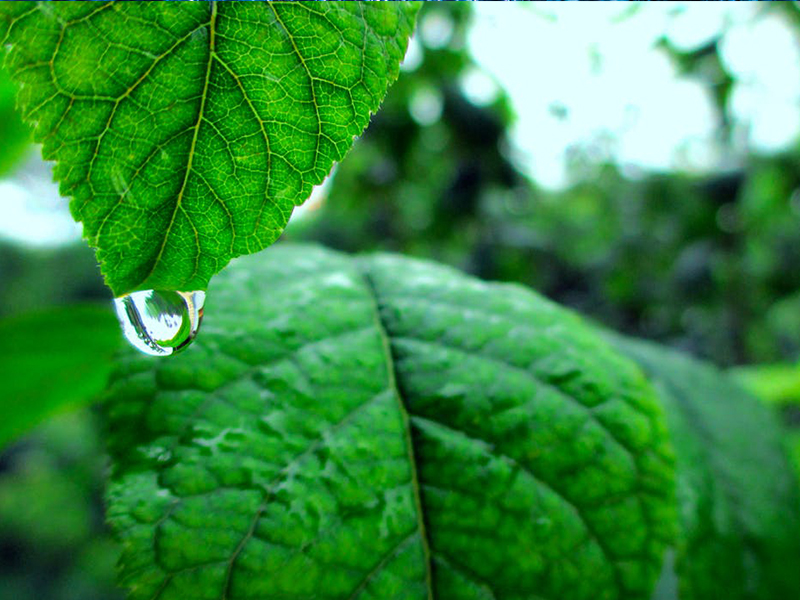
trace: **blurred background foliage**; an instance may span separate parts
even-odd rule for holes
[[[800,470],[800,265],[800,137],[767,152],[742,142],[741,128],[731,107],[741,75],[728,66],[724,28],[699,44],[681,44],[664,34],[653,44],[680,76],[701,86],[711,100],[714,143],[723,159],[701,168],[646,169],[621,162],[604,150],[607,139],[567,147],[566,183],[546,186],[521,165],[513,134],[523,110],[470,50],[469,35],[481,10],[464,3],[427,4],[402,73],[364,136],[291,222],[284,239],[310,240],[351,252],[386,250],[442,261],[486,279],[519,282],[620,332],[677,347],[735,370],[740,380],[780,410],[789,431],[796,464]],[[112,583],[116,550],[103,525],[101,490],[105,462],[93,412],[86,410],[60,416],[0,454],[0,600],[120,598]],[[23,231],[0,236],[0,318],[64,303],[108,298],[90,249],[76,239],[66,209],[13,110],[12,89],[0,72],[0,198],[0,221],[22,223]],[[792,2],[752,9],[747,19],[777,19],[793,32],[800,52],[800,12]],[[548,105],[549,119],[570,121],[569,98]],[[518,78],[526,78],[525,61],[553,60],[552,56],[530,56],[518,61]],[[618,13],[617,19],[633,18],[640,8]],[[40,220],[25,221],[35,211],[45,211]],[[794,102],[800,123],[800,96]]]

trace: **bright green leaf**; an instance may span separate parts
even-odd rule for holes
[[[138,289],[204,290],[211,277],[233,257],[262,250],[280,235],[295,205],[302,203],[361,133],[398,72],[418,3],[304,2],[0,2],[0,37],[9,49],[6,65],[20,86],[19,98],[24,118],[35,126],[35,139],[43,144],[43,157],[54,161],[62,195],[71,197],[72,216],[84,223],[84,234],[96,252],[108,284],[117,296]]]
[[[731,370],[731,375],[751,392],[766,402],[780,406],[795,404],[800,404],[800,365],[794,364],[769,364],[765,365],[750,365],[736,368]]]
[[[641,364],[659,391],[667,415],[677,459],[677,489],[680,519],[680,533],[677,546],[677,563],[681,600],[706,600],[713,597],[731,600],[774,600],[800,597],[800,500],[792,470],[788,464],[776,415],[728,377],[710,366],[653,345],[613,337],[614,344]]]
[[[0,447],[57,411],[87,403],[102,392],[113,366],[113,354],[118,350],[122,338],[115,318],[109,307],[90,305],[77,305],[0,320]]]
[[[206,321],[195,345],[173,360],[153,360],[135,354],[124,362],[108,394],[113,470],[109,494],[109,519],[124,543],[121,577],[135,599],[279,599],[606,600],[647,599],[662,564],[662,554],[674,526],[671,457],[662,417],[652,390],[634,364],[613,351],[574,316],[521,287],[485,284],[442,267],[392,256],[351,258],[313,247],[278,246],[264,256],[239,260],[214,281],[208,299]]]
[[[28,127],[24,125],[15,109],[14,87],[5,69],[0,68],[0,176],[4,175],[15,166],[31,143],[31,133]]]

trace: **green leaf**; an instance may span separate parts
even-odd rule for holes
[[[731,600],[800,598],[800,577],[797,570],[800,557],[800,500],[795,479],[788,463],[776,415],[727,376],[710,366],[679,354],[650,344],[612,337],[614,345],[639,362],[656,386],[667,414],[677,461],[677,490],[680,519],[680,533],[677,546],[677,562],[681,600],[706,600],[713,597]]]
[[[20,87],[19,98],[24,118],[35,126],[35,139],[43,144],[43,157],[54,161],[62,195],[71,197],[72,215],[84,224],[84,235],[95,249],[108,285],[117,296],[138,289],[204,290],[212,276],[233,257],[262,250],[280,235],[295,205],[301,204],[362,132],[398,72],[419,3],[301,2],[0,2],[0,37],[9,50],[5,63]]]
[[[16,165],[31,143],[31,133],[28,127],[24,125],[14,107],[14,87],[5,69],[0,68],[0,150],[0,176],[4,175]]]
[[[87,403],[103,391],[113,366],[113,355],[120,347],[121,337],[116,320],[109,308],[92,305],[77,305],[0,320],[0,415],[0,448],[13,439],[55,412]]]
[[[768,364],[766,365],[750,365],[733,369],[729,372],[741,385],[766,402],[779,406],[796,405],[800,404],[800,365],[794,364]]]
[[[387,255],[355,259],[317,248],[280,245],[265,255],[240,260],[216,279],[209,294],[204,327],[194,346],[172,361],[131,355],[122,365],[109,391],[108,418],[113,469],[108,495],[109,519],[124,543],[121,576],[133,599],[295,599],[598,600],[648,598],[661,567],[663,550],[674,527],[671,456],[662,417],[653,392],[636,366],[616,353],[576,317],[521,287],[485,284],[440,266]]]

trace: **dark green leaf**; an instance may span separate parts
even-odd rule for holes
[[[677,489],[680,519],[680,533],[677,546],[677,568],[680,580],[680,600],[706,600],[713,597],[731,600],[778,600],[800,597],[800,501],[795,480],[785,454],[776,415],[729,378],[710,366],[653,345],[612,337],[612,343],[640,363],[657,387],[666,411],[677,459]]]
[[[124,362],[109,393],[109,427],[114,468],[109,493],[109,518],[124,543],[122,580],[136,599],[295,599],[598,600],[648,598],[661,567],[662,554],[673,528],[672,465],[665,428],[654,394],[635,365],[614,352],[577,318],[521,287],[486,284],[433,264],[386,256],[356,259],[315,248],[281,246],[258,258],[242,259],[217,278],[208,296],[206,321],[195,345],[171,361],[132,356]]]
[[[112,356],[120,346],[121,336],[117,322],[109,307],[90,305],[78,305],[6,319],[0,323],[0,448],[10,440],[59,410],[84,404],[102,392],[113,366]]]
[[[0,37],[9,49],[6,64],[20,87],[20,102],[24,118],[35,126],[35,139],[43,144],[44,158],[57,161],[55,173],[63,196],[70,196],[73,216],[84,223],[84,235],[95,248],[108,284],[116,295],[147,288],[182,290],[205,289],[210,278],[234,256],[255,252],[272,243],[282,231],[295,205],[302,203],[361,133],[398,72],[418,3],[294,2],[7,2],[0,4]]]

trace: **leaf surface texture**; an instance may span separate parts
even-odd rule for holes
[[[25,120],[35,126],[34,140],[42,143],[44,159],[56,161],[55,175],[76,219],[84,223],[84,236],[94,246],[108,285],[117,296],[137,289],[204,290],[210,278],[236,256],[255,252],[271,244],[281,233],[295,205],[301,204],[362,132],[397,74],[418,7],[417,3],[296,2],[7,2],[0,4],[0,37],[8,50],[6,65],[19,86],[19,103]]]
[[[651,388],[633,363],[617,354],[579,319],[521,287],[486,284],[436,265],[387,255],[353,258],[316,248],[281,245],[264,256],[242,259],[218,277],[209,293],[206,321],[195,345],[183,355],[164,361],[135,356],[124,362],[109,393],[108,419],[114,468],[109,493],[109,518],[124,542],[123,579],[135,599],[413,599],[648,599],[673,527],[672,462],[662,415]]]
[[[776,416],[770,409],[714,367],[652,344],[615,337],[611,340],[619,349],[640,363],[659,392],[667,417],[676,455],[679,528],[676,563],[681,600],[701,600],[718,597],[733,600],[764,600],[800,597],[800,499],[794,474],[787,460],[781,429]]]

